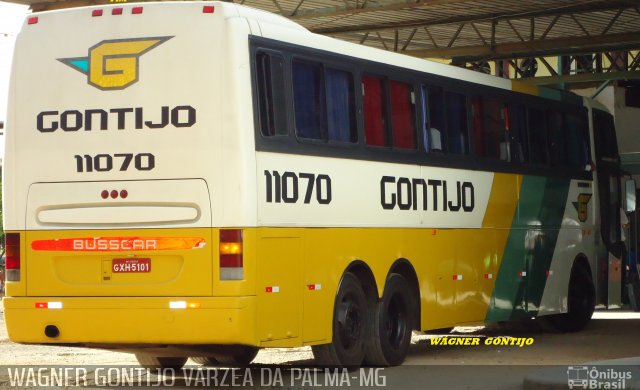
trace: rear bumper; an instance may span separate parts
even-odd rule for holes
[[[168,297],[122,298],[104,297],[106,298],[30,297],[7,297],[3,299],[5,321],[11,341],[25,343],[60,344],[209,344],[234,344],[257,345],[258,341],[255,335],[255,296],[245,297],[205,297],[174,298]],[[183,301],[199,304],[198,308],[170,309],[169,304],[177,301]],[[44,328],[50,324],[59,328],[59,336],[52,338],[45,335]],[[61,303],[61,308],[36,308],[36,303],[55,302],[52,306],[60,306],[57,302]]]

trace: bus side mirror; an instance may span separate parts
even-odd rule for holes
[[[625,212],[629,213],[630,212],[634,212],[636,209],[636,182],[632,179],[628,179],[625,183]]]

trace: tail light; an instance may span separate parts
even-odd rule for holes
[[[5,233],[5,243],[6,265],[6,281],[20,281],[20,233]]]
[[[219,251],[220,273],[220,280],[243,280],[243,231],[239,229],[228,229],[226,230],[220,230]]]

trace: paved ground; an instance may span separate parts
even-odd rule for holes
[[[333,378],[341,378],[345,386],[356,387],[377,375],[379,385],[385,384],[387,388],[484,389],[521,389],[525,377],[532,372],[552,366],[561,366],[561,372],[565,372],[568,366],[575,366],[586,362],[640,356],[640,314],[624,312],[602,312],[595,315],[587,330],[573,334],[561,334],[548,331],[534,325],[513,325],[506,327],[482,328],[456,328],[455,336],[471,335],[480,339],[479,345],[431,346],[432,335],[414,335],[409,355],[404,365],[379,371],[349,372],[349,384],[345,375]],[[134,367],[137,363],[132,355],[107,351],[76,348],[20,345],[8,341],[4,322],[0,319],[0,366],[11,365],[49,366],[54,365],[130,365]],[[305,378],[306,372],[291,370],[292,366],[313,364],[310,348],[274,349],[261,351],[252,366],[254,386],[274,384],[273,378],[261,378],[263,382],[258,379],[262,368],[275,366],[283,370],[285,386],[299,387],[312,384],[323,388],[327,383],[322,379]],[[501,336],[533,339],[533,344],[526,346],[486,346],[484,340]],[[0,376],[0,386],[8,386],[7,378]],[[292,378],[292,383],[287,382],[288,378]],[[186,385],[185,380],[179,384]]]

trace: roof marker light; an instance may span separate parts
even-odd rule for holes
[[[27,21],[28,25],[37,24],[39,19],[37,18],[39,17],[35,16],[33,17],[29,17]]]
[[[127,198],[128,195],[128,191],[125,189],[124,189],[120,191],[120,197],[123,199]]]
[[[207,5],[203,6],[203,11],[201,12],[206,13],[213,14],[215,9],[215,7],[213,5],[209,6],[205,6]]]
[[[143,12],[143,7],[133,7],[132,10],[132,14],[142,14]]]
[[[118,191],[116,190],[112,190],[110,194],[111,198],[116,199],[118,196]]]
[[[103,15],[103,10],[101,9],[96,9],[92,11],[92,17],[98,17]]]
[[[123,11],[123,8],[113,8],[112,11],[112,15],[122,15]]]

